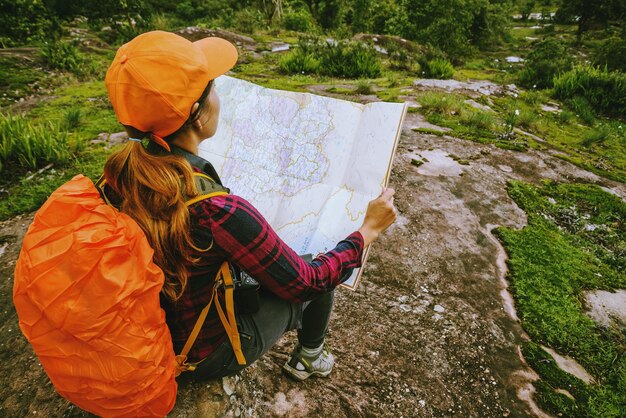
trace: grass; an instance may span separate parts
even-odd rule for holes
[[[87,148],[78,158],[70,160],[70,164],[59,169],[55,168],[36,175],[31,179],[23,178],[14,182],[2,190],[6,194],[0,201],[0,221],[8,219],[20,214],[31,212],[38,209],[55,189],[79,173],[84,174],[95,181],[101,175],[103,165],[111,151],[101,146]]]
[[[58,125],[51,123],[33,124],[23,117],[0,113],[0,170],[5,178],[10,178],[29,169],[34,170],[49,164],[65,165],[79,148],[79,144],[71,140],[67,132],[60,129]]]
[[[365,95],[369,95],[373,93],[372,84],[370,81],[366,80],[359,80],[356,86],[354,91],[356,94]]]
[[[569,416],[620,417],[621,406],[626,402],[626,375],[625,336],[616,330],[598,327],[585,313],[581,300],[583,290],[626,288],[626,204],[616,197],[595,186],[576,184],[569,185],[546,183],[539,187],[513,181],[509,186],[508,193],[528,215],[528,226],[521,230],[501,228],[497,231],[509,254],[509,276],[522,324],[534,342],[549,346],[561,353],[573,357],[591,373],[599,383],[593,386],[588,386],[571,378],[543,361],[544,354],[531,344],[525,347],[525,352],[544,382],[538,386],[540,403],[549,411]],[[554,390],[559,388],[569,390],[576,399],[569,403]]]
[[[561,157],[585,169],[614,180],[626,182],[626,124],[619,121],[597,119],[595,115],[591,114],[591,120],[581,113],[575,113],[567,109],[559,113],[545,112],[540,109],[540,105],[550,100],[546,90],[536,92],[526,92],[519,97],[492,97],[494,104],[492,108],[499,114],[514,121],[515,126],[545,139],[546,144],[542,144],[561,152]],[[516,109],[520,114],[514,117]]]
[[[425,92],[420,94],[417,99],[421,106],[422,106],[421,110],[427,114],[452,115],[459,114],[464,107],[463,98],[458,95],[445,93],[431,92]]]
[[[35,64],[36,60],[26,56],[22,57],[12,56],[0,56],[0,73],[3,75],[0,78],[0,105],[5,106],[13,103],[21,98],[27,96],[47,87],[48,82],[44,72],[35,68]]]
[[[8,163],[2,170],[0,209],[0,219],[6,219],[19,214],[36,210],[57,187],[77,174],[84,173],[93,179],[99,177],[103,165],[110,151],[99,145],[92,145],[88,142],[103,132],[116,132],[122,130],[108,101],[103,81],[91,81],[81,82],[75,79],[68,84],[53,91],[55,99],[40,102],[28,113],[27,117],[18,117],[18,123],[0,123],[1,131],[15,131],[19,133],[9,135],[19,147],[8,159]],[[34,172],[49,163],[53,163],[53,167],[40,173]],[[38,141],[36,146],[32,146],[32,141]],[[24,142],[25,133],[29,140]],[[3,139],[2,146],[7,145]]]
[[[29,117],[37,121],[50,121],[57,124],[68,123],[68,117],[78,124],[71,130],[76,132],[83,140],[95,138],[101,132],[116,132],[121,130],[107,96],[106,88],[102,80],[82,82],[77,81],[73,83],[57,89],[54,93],[57,98],[43,102],[31,110]],[[77,108],[80,115],[76,116]]]

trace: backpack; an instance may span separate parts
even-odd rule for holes
[[[228,262],[223,263],[217,275],[211,301],[200,314],[194,329],[181,353],[175,356],[169,330],[158,298],[164,282],[164,273],[152,262],[153,252],[144,233],[134,220],[111,205],[103,191],[104,179],[95,184],[84,175],[78,175],[57,189],[38,211],[25,236],[15,270],[13,296],[21,330],[30,343],[58,393],[82,409],[104,417],[165,416],[173,407],[176,399],[177,385],[175,378],[183,371],[195,370],[195,365],[187,363],[187,355],[197,336],[213,301],[233,347],[239,364],[245,364],[234,314],[232,273]],[[227,194],[226,190],[203,173],[193,173],[200,196],[186,202],[188,206],[201,200]],[[224,286],[225,309],[219,300],[217,288]]]

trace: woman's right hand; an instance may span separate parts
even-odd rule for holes
[[[395,190],[391,188],[385,188],[379,197],[369,202],[364,221],[359,231],[363,235],[365,247],[373,241],[397,219],[397,211],[393,203]]]

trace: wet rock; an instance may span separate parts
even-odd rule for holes
[[[236,382],[234,377],[224,377],[222,381],[222,385],[223,389],[227,396],[229,396],[229,397],[234,394],[236,386]]]
[[[378,46],[387,50],[390,45],[404,49],[411,52],[421,52],[423,49],[423,47],[416,43],[402,38],[397,36],[390,35],[370,34],[358,34],[353,37],[353,40],[358,41],[371,42]]]
[[[269,48],[270,48],[272,53],[281,52],[290,50],[290,44],[284,43],[270,43]]]
[[[597,323],[605,327],[617,327],[622,329],[626,329],[626,290],[622,289],[615,292],[611,292],[602,290],[590,291],[584,293],[585,303],[588,309],[588,315]],[[592,225],[586,225],[586,229]]]
[[[427,176],[459,176],[463,171],[462,165],[449,156],[445,151],[440,150],[422,151],[418,155],[424,163],[424,164],[417,168],[418,173]]]
[[[545,104],[541,105],[541,109],[544,111],[550,112],[553,113],[557,113],[561,111],[558,105],[553,103],[548,103],[550,104]]]
[[[108,147],[114,146],[115,145],[120,144],[128,140],[128,134],[124,131],[125,132],[120,132],[109,134],[111,133],[100,133],[97,138],[90,141],[91,144],[106,143]]]
[[[424,129],[428,129],[433,131],[442,132],[448,132],[452,130],[446,127],[442,127],[431,123],[427,121],[423,115],[419,113],[409,113],[405,118],[405,126],[409,126],[411,130]]]
[[[413,82],[414,86],[429,89],[438,89],[450,92],[460,90],[488,96],[498,94],[508,94],[510,95],[519,93],[519,89],[513,84],[503,86],[487,80],[470,80],[465,82],[456,80],[418,79]]]
[[[253,38],[222,29],[209,29],[192,26],[180,30],[175,33],[193,42],[211,36],[219,37],[227,40],[232,43],[242,46],[252,46],[256,44]]]
[[[470,99],[463,101],[476,109],[491,112],[495,112],[490,107],[477,102],[471,99]]]
[[[595,379],[575,360],[569,356],[565,356],[560,354],[548,347],[542,346],[545,351],[553,357],[557,365],[563,370],[577,377],[585,382],[585,383],[590,384],[595,383]]]

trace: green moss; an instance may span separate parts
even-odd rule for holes
[[[0,56],[0,74],[3,74],[0,78],[0,105],[5,106],[13,103],[16,101],[37,91],[37,86],[46,87],[45,79],[45,75],[42,71],[35,69],[31,59],[8,56]]]
[[[616,197],[592,185],[546,183],[540,187],[513,181],[508,188],[509,194],[528,215],[528,226],[521,230],[501,228],[496,231],[509,253],[509,278],[523,327],[534,341],[551,347],[576,359],[601,383],[590,388],[575,378],[557,369],[534,344],[526,344],[525,351],[531,365],[538,371],[545,383],[539,385],[539,396],[548,411],[569,416],[619,416],[619,405],[626,402],[626,358],[624,354],[624,336],[615,330],[600,328],[588,317],[581,302],[582,290],[625,288],[626,281],[626,204]],[[576,398],[574,402],[553,390],[566,389]]]
[[[594,126],[588,126],[581,123],[581,119],[567,111],[563,111],[565,116],[539,110],[539,105],[547,100],[547,92],[541,92],[526,92],[519,98],[493,97],[493,109],[500,114],[510,114],[517,109],[521,115],[513,117],[517,126],[546,140],[546,144],[534,144],[533,147],[552,148],[559,151],[562,158],[592,172],[611,179],[626,182],[626,154],[624,146],[626,142],[626,124],[617,120],[600,122]],[[527,138],[529,143],[534,142]]]
[[[453,154],[449,154],[450,158],[451,158],[459,164],[462,165],[470,165],[470,163],[468,160],[462,159],[459,157]]]
[[[95,138],[100,132],[116,132],[122,130],[116,118],[113,110],[109,102],[105,86],[103,81],[90,81],[88,82],[76,82],[56,90],[55,94],[58,98],[42,102],[31,111],[30,116],[37,121],[50,121],[61,124],[70,109],[81,109],[81,124],[75,130],[80,137],[86,140]]]
[[[347,88],[333,86],[326,89],[326,91],[330,93],[340,94],[349,95],[354,95],[356,90]]]
[[[394,88],[389,88],[378,90],[376,94],[378,98],[385,102],[403,102],[398,98],[401,94],[401,90],[398,86]]]
[[[412,131],[424,134],[439,136],[440,137],[445,135],[445,132],[437,130],[426,128],[413,128]]]
[[[492,81],[498,78],[499,74],[499,71],[495,70],[459,68],[460,69],[455,69],[454,77],[453,78],[460,81],[477,80],[488,80]]]

